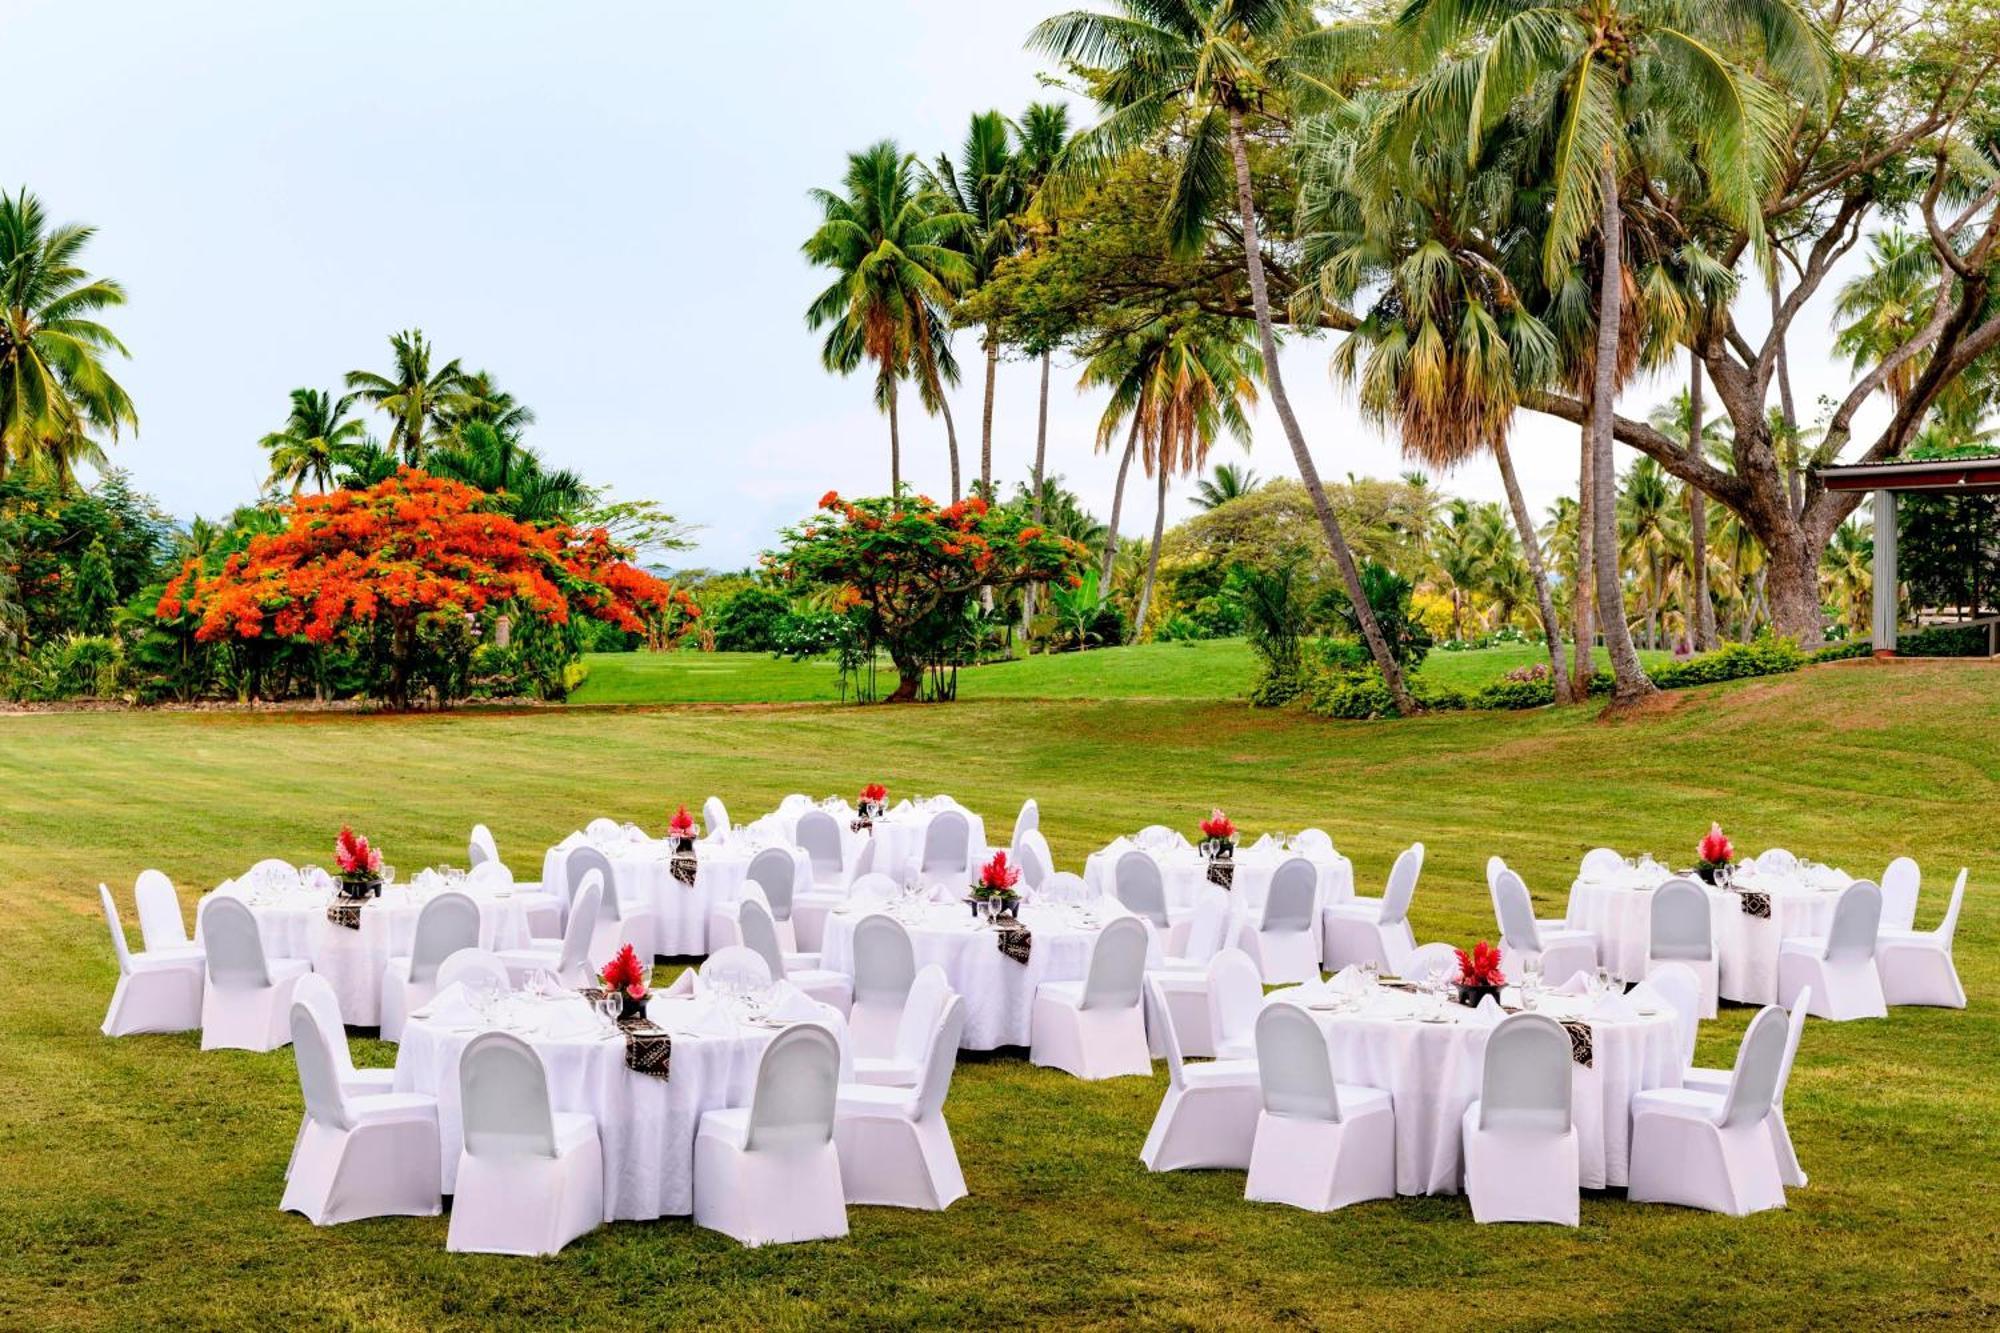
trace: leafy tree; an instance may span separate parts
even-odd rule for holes
[[[752,582],[712,606],[708,618],[715,648],[720,651],[766,652],[778,650],[780,630],[791,614],[790,600],[771,589]]]
[[[1102,586],[1097,568],[1088,568],[1078,586],[1058,585],[1050,590],[1050,608],[1055,620],[1055,641],[1058,646],[1078,650],[1102,646],[1117,646],[1124,638],[1124,623],[1108,590]]]
[[[363,422],[347,414],[355,396],[335,398],[331,393],[299,387],[291,392],[291,406],[285,425],[258,441],[270,456],[270,485],[287,486],[295,494],[311,481],[321,492],[332,488],[340,471],[358,458],[358,450],[369,442]]]
[[[486,422],[469,421],[460,426],[454,442],[433,449],[427,469],[434,475],[457,480],[488,494],[492,507],[530,524],[541,525],[568,522],[590,501],[592,492],[579,475],[569,469],[547,469],[536,451]]]
[[[433,370],[433,348],[419,329],[391,334],[392,368],[387,374],[358,370],[349,372],[344,381],[355,397],[384,411],[393,421],[388,444],[406,466],[422,465],[439,438],[449,436],[454,428],[454,406],[465,392],[467,378],[456,358]]]
[[[1415,671],[1433,645],[1430,636],[1412,610],[1413,585],[1410,580],[1386,566],[1365,560],[1360,568],[1363,587],[1372,611],[1404,670]],[[1358,639],[1361,620],[1343,586],[1333,586],[1325,594],[1326,610],[1350,635]]]

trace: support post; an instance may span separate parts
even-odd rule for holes
[[[1877,659],[1896,656],[1899,593],[1897,566],[1897,540],[1896,493],[1888,488],[1874,491],[1873,526],[1873,583],[1871,596],[1873,617],[1873,654]]]

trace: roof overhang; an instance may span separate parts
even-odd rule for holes
[[[2000,492],[2000,455],[1971,458],[1927,460],[1903,460],[1878,463],[1826,466],[1817,470],[1821,481],[1828,490],[1844,492],[1885,490],[1969,493]]]

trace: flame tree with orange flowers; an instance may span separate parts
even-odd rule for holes
[[[1024,514],[992,507],[976,496],[942,507],[925,496],[876,497],[849,501],[830,491],[821,501],[819,514],[782,532],[782,547],[763,558],[779,577],[792,585],[832,589],[836,606],[855,618],[868,648],[888,651],[899,678],[889,703],[918,699],[928,670],[940,677],[934,697],[949,698],[942,673],[954,666],[981,587],[1000,589],[1035,582],[1057,582],[1079,587],[1090,555],[1080,544],[1043,529]]]
[[[684,592],[634,566],[603,530],[529,524],[494,510],[490,498],[470,486],[407,468],[373,487],[298,497],[281,508],[285,527],[254,539],[212,573],[193,560],[166,586],[155,613],[162,620],[193,621],[197,641],[251,645],[301,641],[323,648],[338,644],[356,652],[368,669],[368,692],[398,709],[410,707],[413,682],[427,684],[442,704],[462,695],[477,625],[502,613],[561,627],[578,614],[605,621],[660,644],[684,635],[700,611]]]

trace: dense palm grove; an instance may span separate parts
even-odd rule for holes
[[[949,697],[955,668],[1000,654],[1243,635],[1266,663],[1260,703],[1296,698],[1341,716],[1450,704],[1421,679],[1424,655],[1504,639],[1544,643],[1550,661],[1498,693],[1511,706],[1607,694],[1628,702],[1677,677],[1661,660],[1760,644],[1682,678],[1857,647],[1869,608],[1871,539],[1853,496],[1824,489],[1820,464],[1988,451],[2000,395],[2000,11],[1984,0],[1577,0],[1541,5],[1443,0],[1108,0],[1106,8],[1053,15],[1024,36],[1072,100],[971,113],[961,145],[926,156],[886,139],[851,154],[802,250],[826,281],[805,309],[828,371],[863,377],[888,426],[888,495],[787,531],[756,571],[686,571],[646,625],[528,614],[502,599],[434,625],[433,697],[565,693],[583,649],[682,645],[833,658],[867,698],[882,654],[898,663],[897,697]],[[393,335],[386,365],[298,389],[268,436],[265,495],[221,521],[173,522],[110,465],[108,451],[140,418],[116,378],[118,285],[83,268],[90,228],[53,223],[27,191],[0,199],[0,683],[16,698],[380,697],[384,673],[361,633],[323,644],[260,629],[256,644],[196,634],[162,597],[175,578],[223,578],[296,516],[300,496],[389,486],[405,469],[470,487],[475,508],[543,533],[605,531],[613,549],[658,558],[684,544],[673,520],[646,501],[617,501],[530,446],[534,416],[489,374],[443,358],[417,330]],[[1989,498],[1905,505],[1905,608],[1985,609],[2000,575],[2000,521]],[[1307,439],[1284,379],[1279,347],[1324,337],[1330,372],[1409,459],[1401,478],[1323,480],[1340,441]],[[946,591],[905,616],[836,575],[835,532],[958,515],[899,551],[898,584]],[[1523,412],[1574,427],[1577,492],[1533,512],[1515,474]],[[1795,394],[1787,353],[1803,338],[1851,366],[1844,392],[1809,404]],[[1031,568],[978,565],[950,522],[1054,544]],[[1051,439],[1049,392],[1072,384],[1103,403],[1090,439]],[[905,489],[905,458],[943,437],[951,510]],[[1084,497],[1064,485],[1065,458],[1083,449],[1118,458],[1110,494]],[[1003,358],[1037,368],[1038,402],[995,401]],[[1267,410],[1287,452],[1221,462]],[[1027,476],[996,476],[993,441],[1033,430]],[[1439,483],[1490,466],[1505,502],[1460,500]],[[953,420],[953,391],[969,373],[980,388],[978,422]],[[1198,514],[1169,526],[1169,499],[1192,485]]]

